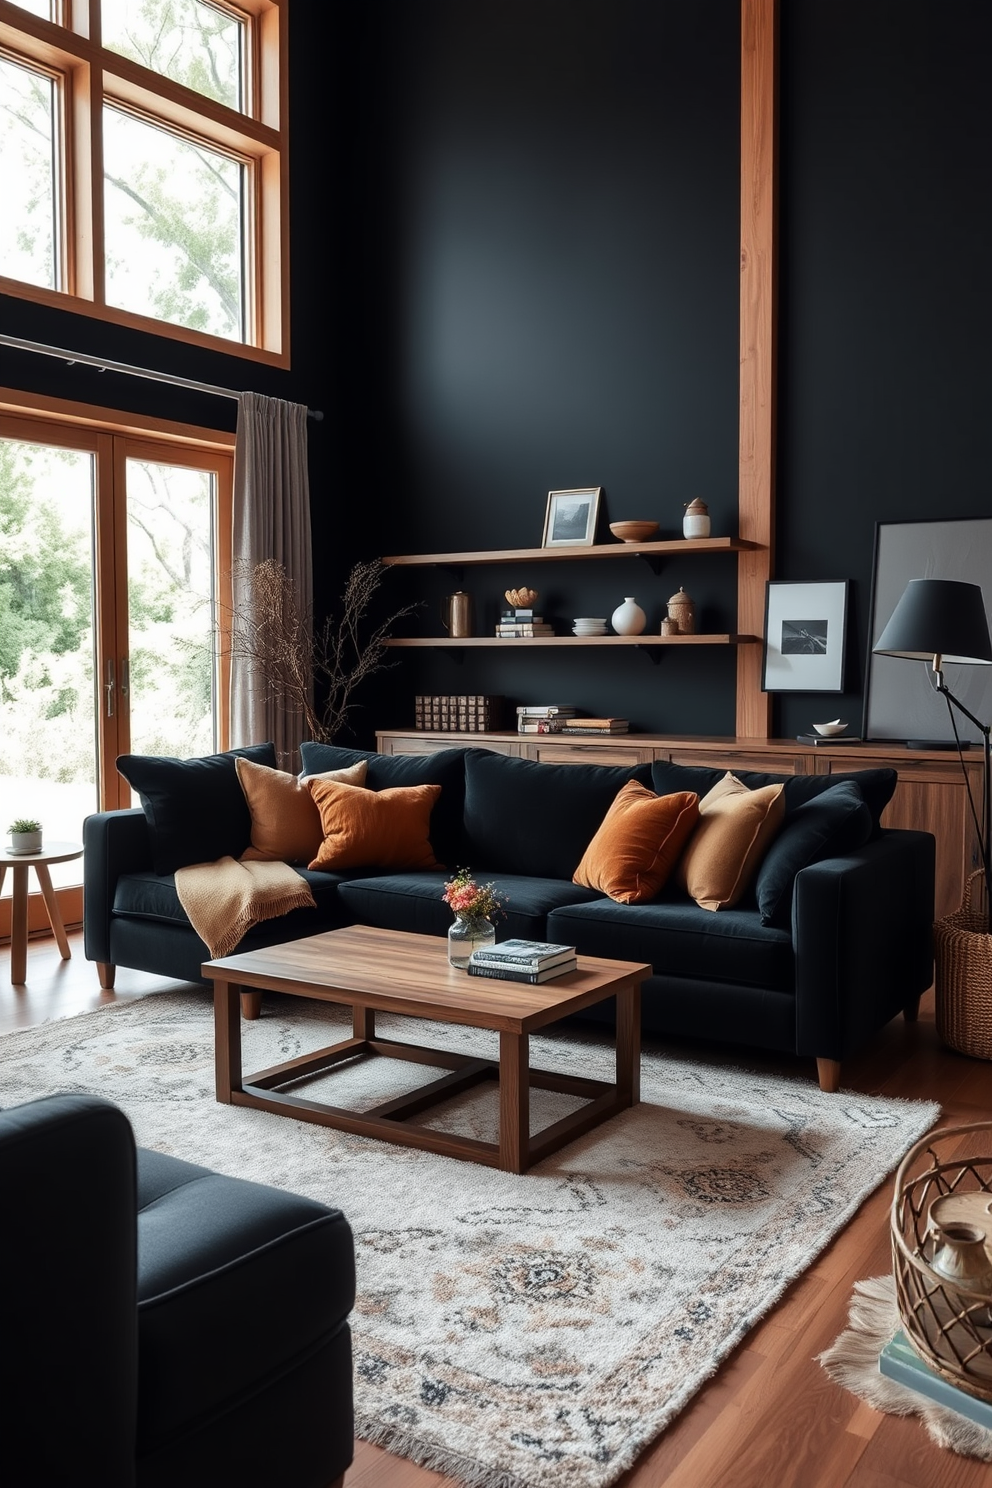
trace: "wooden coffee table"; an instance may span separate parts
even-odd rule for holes
[[[471,976],[448,965],[444,938],[355,926],[205,963],[201,973],[214,982],[217,1101],[251,1107],[519,1173],[583,1133],[639,1101],[640,1045],[640,984],[652,971],[647,964],[580,956],[577,970],[538,985]],[[244,988],[269,990],[353,1007],[352,1038],[246,1076],[242,1071],[240,992]],[[615,1083],[532,1069],[529,1063],[529,1035],[562,1017],[613,996],[617,998]],[[279,1087],[322,1073],[357,1056],[383,1056],[444,1068],[451,1073],[359,1113],[311,1100]],[[380,1038],[374,1028],[377,1010],[499,1032],[499,1061]],[[491,1078],[499,1081],[499,1141],[487,1142],[418,1125],[412,1118],[448,1098]],[[529,1094],[531,1086],[583,1097],[588,1103],[531,1137],[529,1129]]]

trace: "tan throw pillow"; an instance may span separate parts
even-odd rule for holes
[[[323,833],[319,811],[304,781],[291,774],[238,757],[235,761],[238,777],[250,811],[252,825],[250,845],[242,855],[244,861],[276,861],[308,863],[320,849]],[[350,766],[325,773],[317,778],[344,782],[356,786],[364,785],[368,765],[365,759]]]
[[[573,876],[575,884],[601,891],[619,903],[644,903],[654,898],[666,882],[689,836],[697,825],[699,797],[692,791],[660,796],[636,781],[630,781],[621,788],[583,856]]]
[[[714,911],[731,907],[739,901],[750,883],[765,852],[781,826],[785,812],[784,784],[771,785],[751,791],[729,771],[699,802],[699,823],[687,844],[676,870],[676,879],[702,908]]]
[[[374,791],[347,784],[312,777],[306,783],[320,814],[323,840],[309,867],[313,869],[336,870],[359,867],[404,870],[426,869],[438,866],[428,836],[431,812],[441,790],[439,785],[392,787]]]

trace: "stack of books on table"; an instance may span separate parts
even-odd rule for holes
[[[550,724],[557,721],[566,722],[577,716],[577,709],[571,705],[523,705],[517,707],[517,728],[519,733],[544,733],[553,731]]]
[[[882,1349],[879,1358],[879,1372],[932,1401],[964,1416],[981,1426],[992,1431],[992,1404],[959,1388],[934,1371],[912,1347],[901,1329]],[[979,1383],[987,1387],[984,1377]]]
[[[540,616],[534,614],[533,609],[511,608],[503,610],[495,631],[496,637],[511,638],[532,638],[540,636],[554,636],[553,627]]]
[[[575,946],[518,939],[510,939],[501,943],[473,951],[469,960],[468,971],[470,975],[535,984],[549,980],[576,969],[577,964]]]

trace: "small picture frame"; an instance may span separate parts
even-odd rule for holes
[[[548,493],[547,506],[542,544],[543,548],[590,546],[594,544],[602,486],[581,488],[552,491]]]
[[[764,672],[762,686],[764,692],[843,692],[849,581],[827,582],[768,581],[766,589]]]

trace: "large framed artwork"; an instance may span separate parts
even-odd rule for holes
[[[992,518],[956,518],[876,523],[866,671],[865,706],[862,736],[866,739],[893,740],[926,739],[951,743],[954,737],[944,698],[930,685],[931,663],[877,655],[872,650],[910,579],[929,578],[956,580],[979,585],[983,590],[987,615],[992,616]],[[946,663],[944,677],[950,689],[975,716],[985,721],[992,717],[992,667]],[[973,743],[981,741],[980,731],[956,713],[960,737]]]
[[[848,581],[828,582],[769,581],[766,590],[765,639],[763,691],[842,692],[843,686],[848,590]]]

